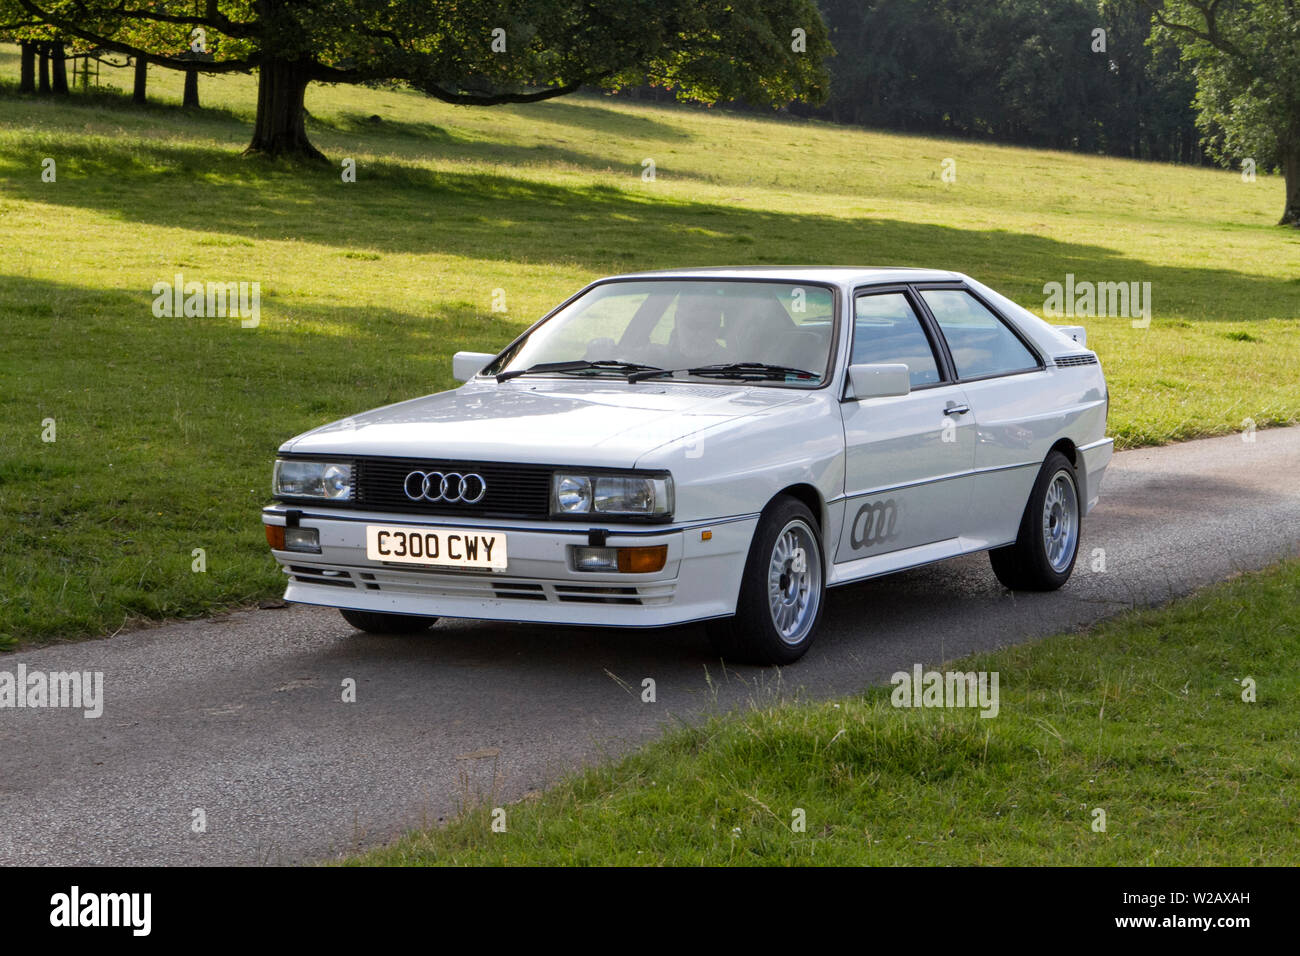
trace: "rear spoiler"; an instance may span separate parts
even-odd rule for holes
[[[1073,339],[1079,346],[1086,347],[1086,329],[1082,326],[1064,326],[1058,325],[1053,327],[1058,331]]]

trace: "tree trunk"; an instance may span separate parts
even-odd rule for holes
[[[326,161],[325,156],[311,144],[305,132],[304,94],[310,80],[308,70],[303,64],[277,59],[269,59],[262,62],[259,73],[258,105],[252,140],[244,155],[257,154]]]
[[[1300,142],[1286,149],[1283,159],[1283,164],[1286,198],[1286,202],[1283,216],[1279,224],[1292,226],[1300,228]]]
[[[134,71],[133,103],[144,106],[147,102],[146,92],[147,86],[148,66],[147,57],[139,56],[135,60]]]
[[[196,70],[190,69],[185,70],[183,98],[183,107],[196,109],[200,107],[198,88],[198,74]]]
[[[34,93],[36,89],[36,44],[31,41],[21,41],[20,93]]]
[[[66,64],[65,46],[63,42],[59,41],[51,44],[52,89],[55,94],[65,96],[69,93]]]
[[[38,91],[42,94],[50,94],[49,56],[48,49],[48,44],[44,42],[38,43],[39,65],[39,80]]]

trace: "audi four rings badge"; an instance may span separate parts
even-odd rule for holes
[[[414,501],[423,500],[431,502],[438,502],[474,504],[482,500],[486,492],[486,482],[479,474],[469,474],[413,471],[407,475],[404,484],[404,491],[407,497]]]

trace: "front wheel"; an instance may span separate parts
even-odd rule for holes
[[[819,527],[809,508],[795,499],[782,497],[773,502],[760,519],[746,562],[735,617],[709,622],[707,626],[715,651],[727,660],[765,665],[785,665],[800,659],[812,644],[819,626],[825,597],[823,551]]]
[[[397,614],[349,609],[340,609],[341,616],[356,629],[369,633],[378,634],[410,634],[424,631],[437,621],[437,617],[431,617]]]
[[[1033,488],[1021,522],[1016,543],[989,551],[992,567],[998,580],[1009,589],[1045,591],[1059,589],[1069,578],[1076,560],[1081,530],[1081,509],[1075,468],[1063,454],[1054,451],[1048,455]]]

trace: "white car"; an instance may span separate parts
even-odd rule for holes
[[[705,620],[716,649],[729,659],[780,665],[800,658],[818,631],[826,588],[987,549],[998,580],[1011,589],[1055,590],[1071,576],[1084,517],[1094,505],[1114,445],[1105,433],[1109,397],[1100,365],[1079,327],[1055,327],[961,273],[919,269],[790,267],[696,269],[617,276],[592,283],[528,329],[499,354],[457,352],[452,364],[462,387],[373,410],[308,432],[283,444],[274,469],[273,504],[262,512],[269,543],[288,577],[286,601],[337,607],[349,623],[368,632],[414,632],[440,617],[648,628]]]

